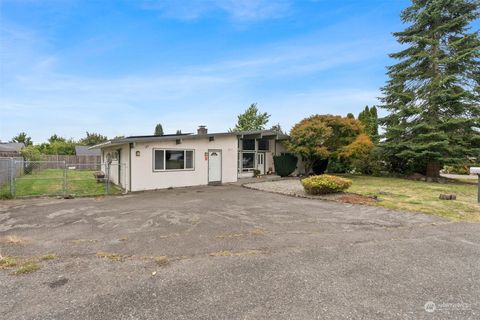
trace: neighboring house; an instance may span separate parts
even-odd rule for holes
[[[91,149],[89,146],[77,145],[75,147],[75,154],[78,156],[100,156],[101,154],[101,153],[100,149]]]
[[[25,147],[24,143],[12,143],[14,142],[6,143],[0,142],[0,157],[17,157],[21,156],[21,150]]]
[[[221,133],[208,133],[206,126],[200,126],[196,134],[184,134],[153,136],[134,136],[111,140],[93,147],[101,150],[103,164],[110,163],[109,177],[114,183],[121,184],[126,190],[133,191],[149,190],[156,189],[235,182],[239,178],[252,176],[255,169],[261,174],[274,171],[273,156],[286,151],[282,143],[288,136],[272,131],[231,132]]]

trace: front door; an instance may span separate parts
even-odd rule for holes
[[[257,170],[259,170],[261,175],[265,174],[265,153],[257,153]]]
[[[208,183],[211,184],[221,184],[222,179],[222,175],[221,171],[222,167],[222,154],[220,150],[209,150],[208,155]]]

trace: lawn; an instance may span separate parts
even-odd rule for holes
[[[63,169],[45,169],[47,170],[36,171],[32,173],[18,177],[16,181],[16,197],[51,195],[64,195],[65,182],[64,175],[65,173]],[[66,194],[78,196],[97,195],[101,195],[106,194],[106,184],[97,182],[93,175],[94,171],[88,170],[67,170],[66,185]],[[121,192],[120,188],[110,183],[109,190],[109,194],[116,194]],[[9,191],[9,186],[3,186],[0,194],[7,194]]]
[[[426,213],[450,218],[454,220],[475,221],[480,221],[480,207],[477,203],[477,189],[476,180],[468,181],[454,181],[446,183],[438,183],[418,181],[414,181],[398,178],[365,176],[357,175],[347,175],[349,179],[353,180],[353,184],[347,191],[370,196],[377,196],[380,201],[376,202],[376,205],[392,209]],[[457,195],[457,200],[440,200],[438,196],[442,193],[453,193]]]

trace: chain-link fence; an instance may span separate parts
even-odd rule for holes
[[[0,196],[5,197],[57,196],[88,196],[110,194],[117,194],[125,192],[126,188],[126,183],[125,164],[105,164],[93,163],[73,164],[62,161],[33,161],[13,159],[0,159]]]

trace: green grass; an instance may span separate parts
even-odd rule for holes
[[[14,274],[18,275],[31,273],[40,269],[40,266],[37,262],[33,261],[27,261],[21,265],[15,270]]]
[[[16,179],[16,197],[38,196],[47,195],[64,195],[64,169],[46,169],[21,176]],[[78,196],[99,195],[106,194],[106,188],[105,183],[98,183],[93,175],[94,171],[88,170],[67,170],[66,194]],[[117,194],[122,191],[116,186],[110,183],[109,194]],[[5,185],[0,190],[0,195],[9,194],[9,186]]]
[[[469,183],[462,181],[455,181],[444,183],[413,181],[405,179],[386,177],[377,177],[357,175],[344,175],[353,181],[352,186],[346,191],[369,196],[376,195],[380,201],[376,202],[375,205],[392,209],[426,213],[449,218],[453,220],[471,221],[480,222],[480,207],[477,203],[477,187],[474,180]],[[453,193],[457,195],[457,200],[440,200],[438,196],[442,193]]]

